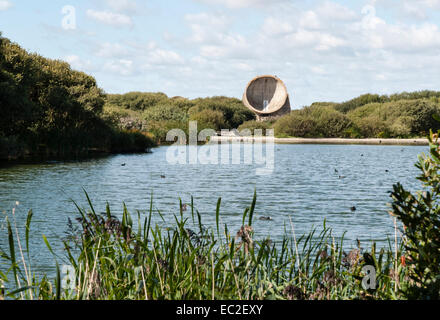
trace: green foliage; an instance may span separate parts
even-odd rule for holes
[[[124,153],[143,152],[150,148],[155,146],[153,139],[148,135],[144,133],[137,131],[118,130],[114,130],[113,135],[111,141],[111,148],[112,152],[120,153]]]
[[[314,137],[318,136],[316,130],[317,123],[313,118],[302,115],[298,112],[292,112],[292,113],[279,119],[274,126],[275,134],[279,136],[281,135],[291,137]]]
[[[386,101],[388,99],[384,96],[380,96],[376,94],[365,94],[346,102],[340,104],[336,106],[335,105],[335,109],[341,112],[346,113],[359,107],[372,103],[382,103]]]
[[[394,185],[392,195],[393,201],[391,214],[396,217],[403,223],[404,229],[404,245],[409,272],[409,280],[402,289],[405,296],[411,299],[440,299],[440,177],[439,171],[440,167],[440,144],[438,134],[431,134],[429,139],[430,143],[430,156],[423,155],[419,157],[419,161],[416,166],[422,172],[418,178],[425,185],[425,190],[415,195],[408,191],[400,184]]]
[[[168,103],[163,103],[153,106],[145,111],[143,115],[147,122],[158,121],[175,121],[188,122],[188,117],[187,110],[181,108],[177,106],[172,103],[166,102]]]
[[[244,106],[240,100],[234,98],[220,97],[211,97],[213,98],[197,99],[193,100],[195,106],[189,110],[189,114],[195,114],[207,109],[209,110],[218,111],[223,114],[225,127],[221,129],[235,129],[239,127],[243,122],[255,119],[255,115],[249,110]]]
[[[125,129],[130,129],[134,127],[141,127],[151,132],[157,141],[161,143],[166,142],[166,136],[169,130],[174,129],[180,129],[188,134],[188,127],[190,119],[198,122],[198,130],[211,129],[218,131],[222,129],[234,129],[239,127],[243,122],[255,119],[255,115],[244,106],[240,100],[232,98],[220,97],[202,98],[191,100],[180,97],[167,98],[164,94],[148,93],[130,93],[123,95],[108,95],[104,109],[107,117]],[[145,125],[141,124],[145,121]]]
[[[161,144],[167,144],[166,138],[168,132],[174,129],[179,129],[183,131],[188,137],[188,124],[187,122],[172,120],[165,121],[152,121],[148,122],[148,127],[147,125],[148,130],[153,136],[155,141]]]

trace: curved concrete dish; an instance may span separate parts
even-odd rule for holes
[[[272,118],[280,116],[286,113],[290,112],[290,101],[286,86],[280,79],[274,76],[266,75],[264,76],[259,76],[250,81],[246,88],[243,98],[243,104],[255,113],[256,113],[259,119],[263,120],[267,118]]]

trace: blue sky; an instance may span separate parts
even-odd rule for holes
[[[171,96],[200,97],[223,95],[240,98],[248,81],[258,75],[275,74],[285,81],[295,108],[317,101],[344,101],[367,92],[389,94],[397,92],[428,89],[440,91],[440,0],[362,0],[356,1],[312,0],[87,0],[66,1],[62,0],[0,0],[0,32],[26,49],[50,58],[66,60],[75,68],[95,76],[100,86],[108,93],[122,93],[132,91],[161,91]]]

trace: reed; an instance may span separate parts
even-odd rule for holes
[[[242,227],[235,234],[230,232],[228,226],[220,224],[221,198],[216,209],[216,225],[212,228],[205,227],[192,200],[190,210],[185,214],[182,208],[174,217],[174,227],[166,229],[157,224],[153,225],[152,220],[157,212],[153,212],[153,198],[147,216],[142,220],[139,213],[136,225],[124,204],[122,219],[114,217],[108,205],[105,214],[97,214],[86,192],[89,205],[87,210],[77,206],[78,216],[75,222],[69,221],[70,237],[64,241],[64,256],[58,257],[45,237],[44,241],[53,255],[56,274],[52,281],[48,275],[37,278],[31,271],[28,241],[32,212],[29,213],[26,228],[26,248],[16,247],[19,242],[18,233],[14,234],[8,221],[9,253],[0,251],[1,258],[8,266],[8,270],[0,271],[0,276],[7,288],[4,295],[7,299],[78,300],[173,300],[248,299],[253,300],[276,299],[400,299],[399,286],[405,279],[405,267],[401,263],[401,249],[394,250],[390,240],[389,248],[377,251],[375,243],[365,252],[360,246],[348,252],[344,251],[343,239],[336,243],[330,229],[324,224],[322,230],[313,229],[309,234],[297,237],[292,226],[292,234],[286,233],[281,243],[273,243],[269,238],[255,239],[252,224],[254,209],[257,198],[255,194],[250,206],[244,210]],[[362,285],[362,280],[366,275],[362,270],[365,265],[374,266],[377,276],[376,290],[365,290]],[[73,286],[67,289],[59,264],[71,266],[74,271]]]

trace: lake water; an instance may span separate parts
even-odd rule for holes
[[[132,155],[120,155],[78,162],[52,163],[32,165],[17,165],[0,168],[0,247],[7,250],[7,234],[4,221],[6,214],[10,215],[15,202],[20,202],[15,214],[19,230],[23,232],[28,209],[34,209],[31,244],[34,270],[52,270],[54,264],[51,255],[41,239],[43,234],[54,244],[65,235],[67,218],[75,219],[78,215],[71,198],[83,206],[88,206],[82,188],[87,190],[97,211],[104,211],[107,200],[114,214],[121,216],[123,201],[135,218],[138,209],[144,217],[150,205],[150,194],[154,193],[154,207],[160,210],[166,221],[172,222],[173,213],[179,214],[179,196],[184,203],[190,203],[192,195],[205,225],[215,226],[215,210],[218,198],[222,197],[221,222],[228,224],[229,230],[234,233],[240,228],[243,210],[251,204],[255,187],[258,195],[254,227],[258,238],[269,236],[273,241],[280,241],[286,228],[290,230],[289,216],[293,221],[297,236],[309,232],[313,226],[321,227],[325,218],[337,237],[346,232],[346,245],[353,245],[357,238],[364,244],[374,240],[385,245],[387,237],[394,238],[394,223],[387,211],[390,200],[389,193],[395,183],[400,182],[412,191],[422,188],[415,178],[418,173],[414,165],[418,154],[429,151],[427,147],[330,145],[275,145],[275,169],[271,175],[256,175],[257,164],[223,165],[173,165],[166,162],[168,147],[155,148],[152,154]],[[270,216],[274,221],[259,221],[260,216]],[[349,209],[354,206],[358,209],[354,213]],[[159,215],[155,214],[155,221],[160,222]]]

